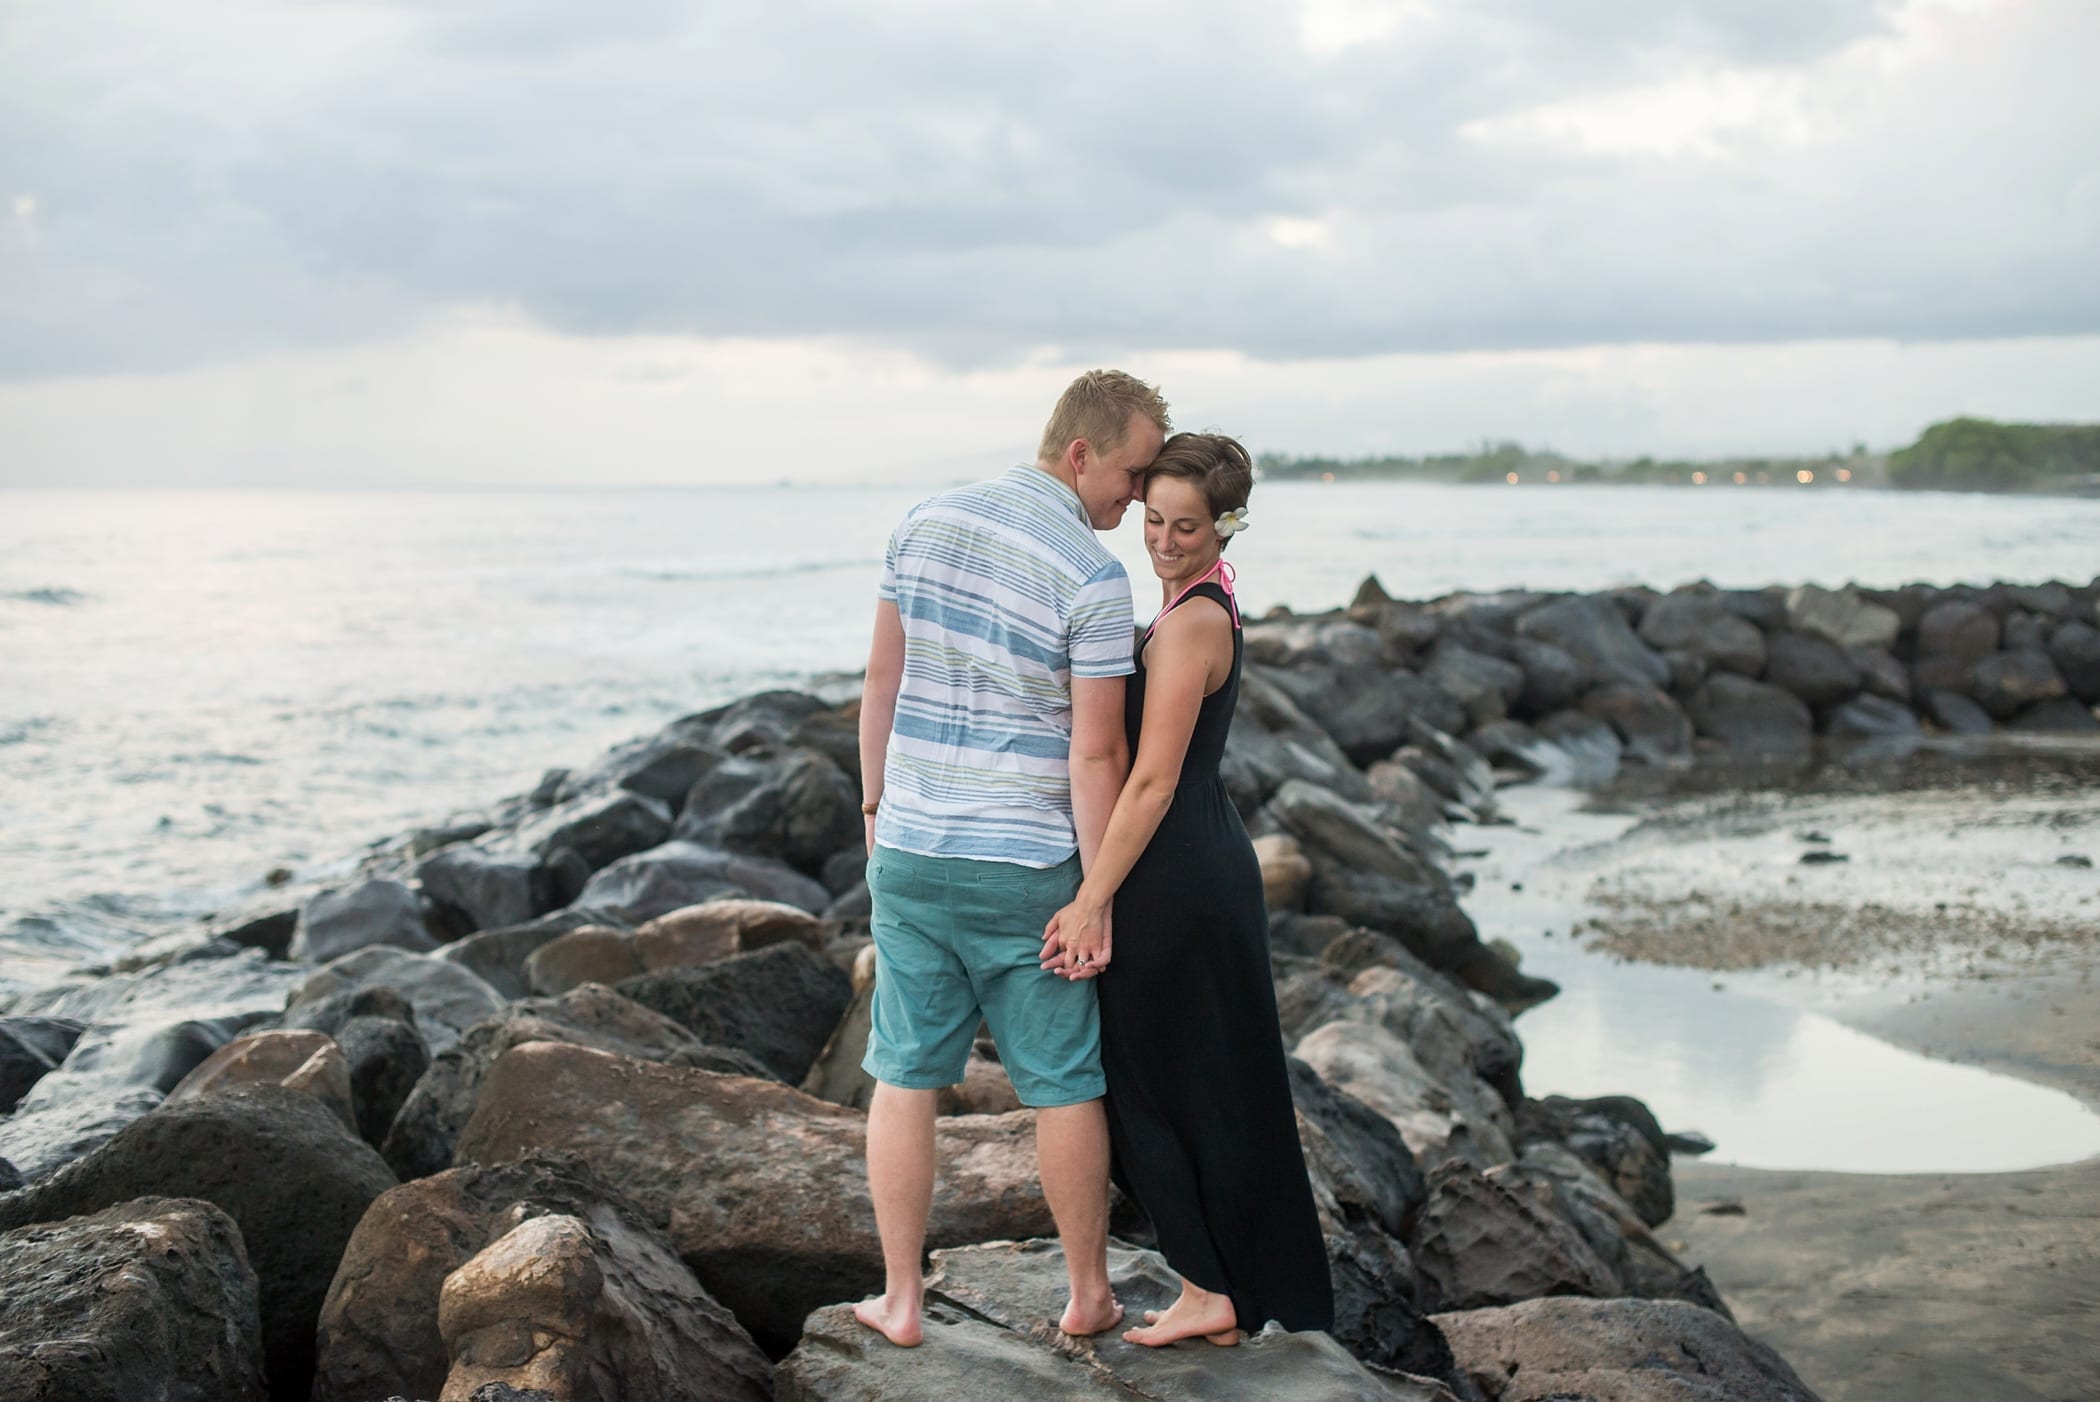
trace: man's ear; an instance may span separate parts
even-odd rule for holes
[[[1075,438],[1068,443],[1066,451],[1066,461],[1077,476],[1085,471],[1091,459],[1091,446],[1088,440],[1081,438]]]

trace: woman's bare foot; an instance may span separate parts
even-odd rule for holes
[[[893,1302],[891,1295],[884,1295],[859,1302],[853,1306],[853,1313],[859,1322],[878,1331],[894,1345],[907,1348],[916,1347],[924,1341],[919,1303]]]
[[[1100,1299],[1083,1303],[1077,1296],[1071,1298],[1059,1322],[1060,1331],[1075,1337],[1087,1337],[1106,1332],[1120,1322],[1124,1315],[1124,1306],[1111,1294],[1106,1294]]]
[[[1203,1337],[1215,1344],[1226,1346],[1238,1343],[1237,1315],[1228,1296],[1207,1292],[1185,1282],[1183,1295],[1165,1313],[1146,1311],[1146,1324],[1127,1331],[1122,1336],[1127,1342],[1156,1347],[1195,1337]]]

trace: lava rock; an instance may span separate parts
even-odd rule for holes
[[[67,1019],[28,1017],[0,1017],[0,1115],[11,1113],[36,1082],[62,1063],[83,1032],[84,1024]]]
[[[522,998],[531,994],[524,971],[525,962],[539,948],[571,930],[592,926],[629,930],[627,923],[611,912],[589,907],[569,907],[520,924],[479,931],[444,946],[434,957],[458,965],[477,975],[505,998]]]
[[[1858,693],[1865,678],[1843,648],[1823,638],[1782,631],[1768,639],[1765,681],[1791,693],[1813,707],[1834,705]]]
[[[2039,651],[1998,652],[1977,662],[1971,670],[1968,692],[1994,719],[2003,721],[2034,705],[2062,698],[2067,694],[2066,684],[2047,655]]]
[[[573,1154],[531,1153],[513,1163],[457,1169],[393,1189],[372,1204],[348,1243],[320,1316],[314,1402],[364,1402],[393,1390],[409,1395],[459,1395],[492,1381],[556,1383],[561,1396],[621,1397],[665,1402],[684,1398],[763,1399],[771,1396],[772,1366],[726,1309],[706,1295],[659,1228]],[[490,1367],[516,1358],[518,1373]]]
[[[260,1402],[265,1396],[257,1282],[233,1219],[209,1203],[144,1196],[91,1214],[15,1229],[0,1238],[0,1395],[25,1402],[127,1402],[145,1397],[174,1402]]]
[[[1988,734],[1994,726],[1990,714],[1971,699],[1955,691],[1942,689],[1930,691],[1926,698],[1925,711],[1932,721],[1942,729],[1957,734]]]
[[[2087,704],[2100,704],[2100,630],[2084,622],[2074,621],[2059,626],[2050,639],[2048,653],[2071,694]]]
[[[1592,691],[1581,703],[1584,711],[1608,722],[1624,742],[1623,756],[1659,768],[1689,764],[1694,726],[1665,692],[1655,687],[1613,683]]]
[[[666,1061],[675,1053],[697,1046],[697,1038],[672,1020],[602,986],[584,985],[554,998],[521,1000],[469,1030],[458,1042],[435,1059],[410,1092],[383,1139],[382,1155],[404,1183],[451,1168],[457,1137],[470,1118],[488,1070],[502,1054],[513,1047],[536,1041],[560,1042],[653,1061]]]
[[[1830,590],[1814,585],[1804,585],[1789,591],[1786,597],[1787,625],[1797,633],[1822,638],[1842,648],[1891,648],[1901,633],[1901,620],[1895,610],[1863,598],[1855,589]]]
[[[628,979],[616,986],[622,994],[673,1019],[704,1042],[746,1050],[788,1085],[801,1083],[853,997],[850,978],[827,958],[798,943],[785,943],[699,967],[669,969]]]
[[[1662,652],[1683,651],[1703,662],[1706,671],[1724,670],[1755,678],[1764,668],[1766,656],[1765,637],[1758,627],[1735,614],[1716,592],[1684,587],[1661,597],[1645,612],[1638,632],[1642,640]]]
[[[1511,642],[1512,660],[1524,670],[1525,682],[1512,707],[1513,713],[1521,717],[1536,718],[1575,706],[1594,680],[1588,667],[1568,650],[1540,639],[1520,637]]]
[[[1834,737],[1859,738],[1901,737],[1918,735],[1922,729],[1916,714],[1904,703],[1881,696],[1861,694],[1834,708],[1824,720],[1824,733]]]
[[[97,1211],[144,1195],[195,1198],[213,1203],[235,1220],[260,1287],[262,1331],[271,1397],[305,1402],[312,1376],[316,1319],[343,1247],[370,1202],[396,1183],[382,1160],[314,1099],[279,1086],[249,1086],[168,1105],[128,1126],[104,1145],[49,1177],[0,1200],[0,1231]]]
[[[1621,1295],[1624,1286],[1574,1227],[1527,1196],[1500,1185],[1463,1160],[1451,1158],[1430,1173],[1429,1198],[1407,1243],[1434,1301],[1442,1309],[1476,1310],[1550,1295],[1573,1294],[1604,1298]],[[1437,1317],[1463,1367],[1467,1362],[1443,1315]]]

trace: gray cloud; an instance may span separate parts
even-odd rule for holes
[[[1823,94],[1807,67],[1892,25],[1888,5],[1820,0],[1509,0],[1437,7],[1338,53],[1304,48],[1293,7],[1267,3],[1106,4],[689,4],[640,0],[581,7],[544,0],[269,7],[201,0],[179,18],[141,0],[82,15],[17,8],[0,25],[0,202],[33,193],[35,210],[0,226],[0,373],[14,377],[177,365],[382,335],[457,303],[504,303],[570,332],[863,336],[965,364],[1007,361],[1043,346],[1229,347],[1270,358],[1654,340],[1743,341],[1837,336],[1960,337],[2100,331],[2100,197],[2090,163],[2100,108],[2076,60],[2100,43],[2100,18],[2077,0],[2047,0],[1971,20],[1980,42],[1862,89]],[[1521,113],[1727,69],[1807,86],[1808,135],[1728,128],[1711,151],[1646,151],[1526,139]]]

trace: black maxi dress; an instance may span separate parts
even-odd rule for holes
[[[1198,1287],[1232,1297],[1240,1328],[1256,1332],[1271,1318],[1291,1330],[1331,1330],[1333,1310],[1329,1265],[1300,1147],[1273,989],[1263,886],[1256,856],[1218,770],[1240,683],[1243,639],[1235,626],[1232,670],[1224,685],[1203,700],[1170,809],[1114,900],[1112,963],[1097,982],[1114,1180],[1150,1215],[1166,1262]],[[1126,731],[1135,756],[1146,691],[1142,641],[1126,694]],[[1204,582],[1175,604],[1202,596],[1231,608],[1220,585]]]

